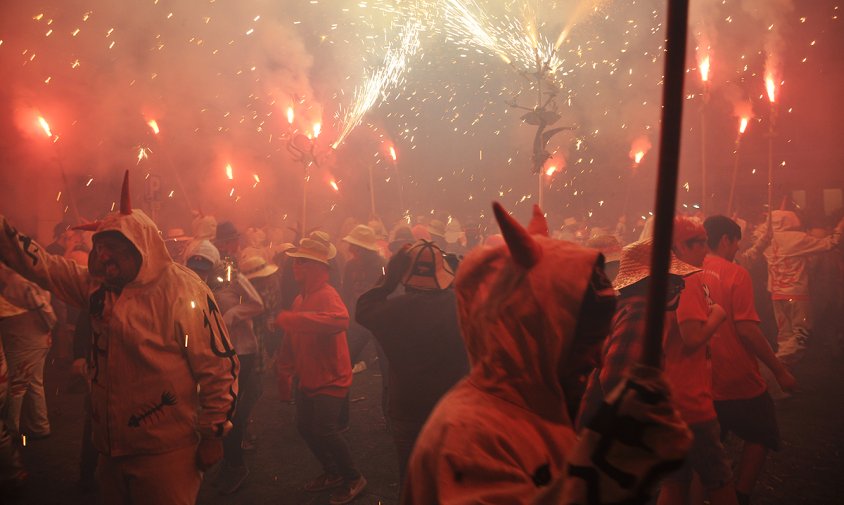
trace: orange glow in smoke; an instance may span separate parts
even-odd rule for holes
[[[231,164],[227,164],[226,167],[226,176],[229,180],[233,180],[233,170]]]
[[[642,160],[645,154],[645,152],[643,151],[639,151],[635,153],[634,158],[634,163],[638,165]]]
[[[742,117],[740,121],[739,129],[739,133],[742,134],[745,132],[748,125],[749,119],[748,117]]]
[[[776,87],[773,76],[768,75],[765,80],[766,89],[769,101],[773,104],[775,102],[776,92]]]
[[[52,137],[52,133],[49,125],[45,118],[39,115],[38,120],[39,124],[42,129],[47,137]]]
[[[710,58],[708,54],[700,63],[699,67],[701,75],[702,82],[706,82],[709,80],[710,68]]]
[[[289,124],[292,124],[294,120],[294,111],[293,107],[288,107],[287,110],[286,117],[287,115],[287,120]]]
[[[155,135],[158,135],[160,131],[156,120],[152,119],[147,122],[147,123]]]
[[[545,172],[545,175],[550,177],[551,176],[556,172],[557,168],[557,166],[556,165],[552,165],[548,167]]]

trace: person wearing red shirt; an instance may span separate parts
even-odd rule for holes
[[[659,505],[677,505],[688,503],[693,473],[697,473],[713,504],[737,504],[730,467],[725,450],[720,440],[720,430],[712,398],[712,382],[709,342],[726,315],[722,307],[712,302],[700,272],[685,278],[685,288],[681,294],[675,317],[671,319],[663,343],[665,377],[672,388],[672,398],[682,417],[694,434],[694,442],[683,468],[667,477],[663,482],[658,501]],[[674,230],[673,250],[678,259],[696,267],[702,267],[706,253],[706,231],[699,222],[686,218],[676,218]]]
[[[280,371],[294,374],[298,379],[295,401],[298,431],[323,468],[323,474],[305,483],[305,491],[317,492],[333,488],[341,488],[329,498],[332,505],[349,503],[364,490],[367,481],[356,468],[347,442],[341,432],[339,420],[344,401],[352,382],[352,374],[346,335],[349,324],[349,314],[338,292],[328,283],[329,275],[328,263],[329,247],[308,237],[301,241],[299,247],[289,250],[285,253],[293,259],[293,274],[301,289],[290,310],[280,311],[275,322],[285,331],[278,364]]]
[[[707,231],[709,252],[704,261],[704,279],[709,287],[712,300],[724,308],[727,318],[711,340],[714,402],[722,432],[733,432],[745,442],[737,468],[736,491],[740,504],[750,503],[750,494],[762,469],[768,450],[777,450],[779,446],[779,434],[773,402],[767,391],[767,386],[759,371],[757,358],[772,370],[782,390],[791,390],[795,385],[795,379],[773,352],[759,326],[760,320],[755,309],[752,282],[748,271],[733,262],[741,239],[741,229],[738,224],[725,216],[718,215],[707,218],[703,225]]]

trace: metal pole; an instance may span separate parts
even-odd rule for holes
[[[739,164],[740,141],[740,137],[736,138],[735,146],[734,161],[729,196],[728,198],[727,213],[728,218],[732,215],[733,209],[735,191],[737,180],[737,175]]]
[[[683,94],[688,21],[688,0],[669,0],[667,4],[667,24],[663,99],[655,212],[654,246],[651,261],[651,280],[649,289],[642,363],[655,368],[661,365],[663,333],[674,216],[676,201],[683,105]]]

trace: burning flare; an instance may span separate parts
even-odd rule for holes
[[[320,135],[321,131],[321,123],[315,123],[313,126],[313,138],[317,138]]]
[[[160,131],[156,119],[152,119],[147,122],[147,123],[155,135],[158,135]]]
[[[38,120],[39,124],[42,129],[47,137],[52,137],[52,133],[49,125],[45,118],[39,115]]]
[[[227,164],[226,167],[225,172],[226,170],[226,176],[229,180],[233,180],[233,170],[231,164]]]
[[[389,152],[391,157],[394,162],[397,161],[397,156],[395,148],[392,146],[389,147]]]
[[[286,114],[288,123],[292,125],[292,124],[294,120],[294,111],[293,107],[289,107],[287,108],[287,112]]]
[[[333,190],[335,191],[339,191],[339,187],[336,181],[332,179],[329,183]]]
[[[557,166],[556,165],[552,165],[548,167],[545,172],[545,175],[550,177],[551,176],[556,172],[557,168]]]
[[[708,82],[709,78],[710,70],[710,57],[708,54],[700,63],[699,67],[701,75],[701,78],[704,83]]]
[[[776,91],[776,85],[773,76],[770,75],[765,78],[765,82],[768,98],[771,103],[775,103]]]
[[[748,117],[742,117],[740,120],[739,130],[739,134],[743,134],[745,132],[748,125],[749,119]]]

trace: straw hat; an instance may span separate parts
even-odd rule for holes
[[[423,290],[443,290],[451,286],[454,280],[454,273],[450,265],[444,259],[443,251],[432,242],[419,240],[406,252],[410,259],[410,267],[403,277],[402,282],[407,287]]]
[[[428,232],[432,235],[438,236],[444,238],[445,238],[446,232],[447,231],[445,223],[439,220],[432,220],[429,224],[427,228]]]
[[[622,249],[619,270],[613,284],[614,289],[619,290],[632,285],[644,279],[650,275],[650,264],[653,245],[653,238],[648,238],[627,245]],[[677,259],[672,252],[668,273],[684,277],[702,270]]]
[[[405,225],[401,225],[395,229],[392,241],[388,244],[388,249],[393,253],[397,252],[403,246],[406,244],[412,244],[415,240],[412,232],[409,226]]]
[[[314,231],[309,234],[310,239],[321,243],[327,246],[329,251],[328,258],[329,260],[334,258],[337,254],[337,250],[335,246],[330,242],[330,238],[329,234],[323,231]]]
[[[308,259],[328,265],[329,248],[322,243],[309,238],[301,239],[299,246],[288,250],[284,253],[291,257]]]
[[[586,247],[599,250],[605,257],[605,262],[619,261],[621,254],[621,245],[616,237],[612,235],[605,234],[593,237],[586,243]]]
[[[354,227],[349,234],[341,239],[351,244],[373,251],[378,251],[379,247],[377,243],[377,238],[374,231],[369,226],[360,224]]]
[[[262,257],[253,255],[242,259],[239,266],[241,272],[247,279],[251,280],[255,278],[261,278],[266,277],[278,271],[278,266],[269,263]]]

